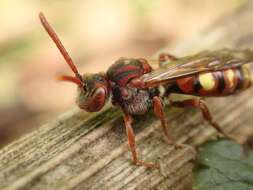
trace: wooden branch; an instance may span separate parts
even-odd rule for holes
[[[122,114],[120,110],[108,106],[103,112],[92,114],[86,113],[77,109],[72,110],[50,123],[43,126],[0,150],[0,189],[78,189],[183,189],[191,186],[191,175],[195,154],[188,148],[176,149],[166,143],[160,130],[160,122],[150,113],[143,117],[139,117],[135,120],[134,129],[137,135],[137,150],[140,157],[145,160],[160,163],[161,170],[139,167],[131,164],[131,155],[127,146],[124,126],[121,118]],[[192,40],[184,42],[173,49],[172,53],[179,55],[205,49],[227,47],[249,47],[253,48],[253,29],[252,25],[253,11],[253,3],[251,2],[240,10],[225,18]],[[239,95],[223,98],[214,98],[207,101],[215,118],[223,128],[241,141],[249,134],[253,132],[253,119],[252,115],[253,107],[253,88]],[[172,128],[174,139],[192,145],[199,145],[217,134],[202,118],[199,112],[194,109],[185,110],[169,108],[167,112],[169,123]]]

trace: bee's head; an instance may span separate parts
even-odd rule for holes
[[[95,112],[101,110],[105,104],[108,99],[109,95],[109,92],[108,83],[104,75],[105,74],[90,74],[92,75],[87,75],[83,76],[83,81],[84,85],[78,85],[78,95],[76,99],[76,102],[79,107],[89,112]]]
[[[79,93],[76,101],[79,107],[89,112],[95,112],[101,110],[105,104],[108,98],[109,94],[109,86],[104,74],[80,75],[74,63],[66,50],[62,44],[60,40],[57,35],[47,21],[43,13],[39,13],[39,17],[43,26],[59,50],[75,75],[76,76],[70,76],[62,75],[57,78],[62,81],[66,81],[74,83],[78,85],[78,93]]]
[[[109,95],[109,86],[104,74],[100,73],[98,74],[94,74],[84,75],[79,78],[70,76],[62,75],[58,77],[58,80],[63,81],[71,82],[77,84],[78,86],[78,95],[76,99],[76,102],[78,106],[82,109],[86,110],[88,112],[96,112],[102,109],[108,99]]]

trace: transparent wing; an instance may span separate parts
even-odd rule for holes
[[[216,51],[204,51],[194,55],[181,58],[179,60],[171,62],[165,66],[158,68],[158,69],[144,75],[141,78],[145,83],[148,87],[154,86],[165,83],[168,83],[187,76],[193,75],[197,73],[215,71],[227,69],[234,68],[253,61],[253,52],[249,50],[239,51],[241,50],[235,50],[224,49]]]

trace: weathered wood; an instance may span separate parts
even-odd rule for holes
[[[131,164],[131,155],[127,147],[125,131],[121,116],[121,111],[115,108],[107,107],[103,112],[91,114],[75,109],[66,113],[51,123],[47,124],[0,150],[0,189],[101,189],[183,189],[191,185],[191,172],[195,155],[189,148],[175,149],[171,146],[167,145],[160,130],[160,122],[150,113],[143,117],[138,117],[134,126],[137,137],[137,153],[145,160],[161,163],[161,170],[138,167]],[[227,47],[249,47],[253,48],[253,29],[252,25],[253,11],[253,2],[237,12],[225,18],[192,40],[184,42],[173,49],[172,53],[179,55],[205,49]],[[225,98],[208,99],[208,103],[215,118],[221,124],[223,128],[241,141],[249,134],[253,132],[253,119],[252,115],[253,107],[252,89],[238,95]],[[170,108],[167,112],[169,122],[172,129],[174,138],[179,142],[188,143],[192,145],[198,145],[217,134],[207,123],[203,121],[199,112],[193,109],[186,110]]]

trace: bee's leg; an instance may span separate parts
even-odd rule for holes
[[[154,97],[153,98],[153,103],[154,111],[155,115],[161,120],[161,122],[163,130],[164,133],[167,138],[167,142],[172,145],[173,145],[177,148],[187,148],[191,150],[195,155],[196,153],[196,152],[195,148],[189,145],[181,143],[176,143],[170,135],[170,131],[168,134],[168,131],[165,118],[165,113],[163,107],[162,101],[160,97],[156,96]]]
[[[176,146],[178,148],[191,148],[194,153],[196,152],[194,148],[191,146],[184,144],[180,143],[176,143],[168,132],[167,130],[168,130],[166,126],[165,113],[163,107],[162,101],[160,97],[156,96],[152,98],[153,103],[153,107],[155,115],[160,119],[162,127],[164,133],[167,138],[166,139],[169,145],[170,144]]]
[[[163,62],[168,60],[173,61],[178,60],[178,57],[175,56],[171,54],[167,53],[162,53],[160,54],[159,55],[159,61]]]
[[[174,142],[170,134],[168,133],[166,125],[165,114],[163,107],[162,101],[160,97],[156,96],[155,97],[154,96],[152,100],[153,102],[153,107],[155,115],[160,119],[163,131],[166,136],[168,141],[169,141],[169,144],[174,144]]]
[[[171,54],[166,53],[162,53],[160,54],[159,55],[159,66],[163,66],[163,63],[167,61],[175,61],[179,59],[175,56]]]
[[[125,113],[124,120],[128,141],[129,146],[132,153],[132,157],[134,164],[139,165],[141,165],[150,168],[159,168],[159,166],[155,164],[142,161],[138,159],[136,151],[136,146],[135,135],[131,125],[132,121],[132,117],[129,114]]]
[[[231,138],[228,134],[224,132],[220,126],[214,121],[213,120],[212,115],[211,115],[209,110],[206,104],[203,100],[197,99],[188,99],[190,100],[176,101],[172,101],[170,100],[171,105],[177,107],[192,107],[199,108],[201,111],[204,119],[213,127],[219,132],[227,138],[231,139]]]

